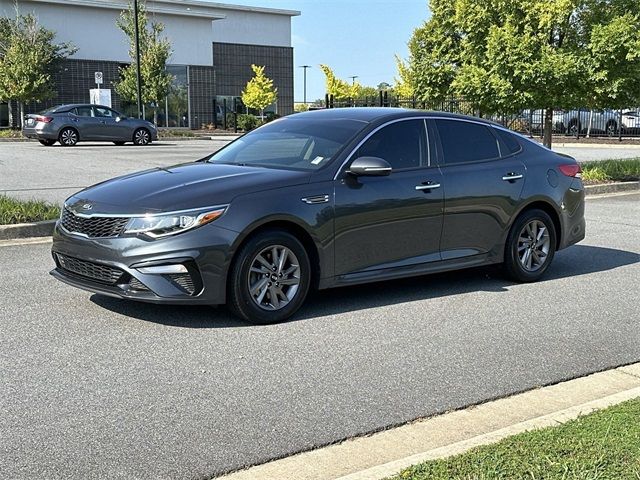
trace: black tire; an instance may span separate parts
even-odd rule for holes
[[[42,139],[38,141],[41,145],[49,147],[49,146],[53,146],[56,142],[56,140],[46,139]]]
[[[114,141],[113,143],[117,146],[121,146],[125,145],[126,142],[122,141]]]
[[[572,136],[578,136],[581,132],[582,134],[582,127],[580,122],[576,120],[572,120],[569,124],[567,131],[567,135]]]
[[[70,127],[66,127],[60,131],[58,140],[62,146],[75,146],[79,140],[79,134],[77,130]]]
[[[144,128],[139,128],[134,131],[133,138],[133,144],[141,146],[148,145],[152,143],[151,135],[148,129]]]
[[[311,268],[308,253],[298,239],[286,232],[275,230],[270,230],[254,235],[237,253],[229,273],[227,290],[228,294],[227,307],[240,318],[254,324],[269,324],[281,322],[291,317],[303,304],[309,290],[311,279]],[[292,268],[297,267],[290,277],[285,276],[281,281],[298,282],[292,294],[293,285],[277,284],[279,272],[271,271],[256,259],[260,254],[267,263],[275,261],[270,253],[274,249],[289,249],[280,270],[285,273]],[[275,291],[275,304],[284,303],[284,298],[291,294],[283,306],[277,309],[271,299]],[[254,298],[250,290],[250,285],[254,286],[258,298]],[[257,273],[254,264],[265,270]]]
[[[534,209],[523,212],[515,221],[509,233],[505,247],[504,268],[509,278],[518,282],[534,282],[542,277],[551,263],[555,254],[557,242],[557,236],[555,226],[550,216],[542,210]],[[538,227],[535,232],[542,238],[534,243],[525,241],[531,238],[531,225],[535,223]],[[548,235],[540,234],[540,225],[544,226]]]
[[[607,123],[606,128],[606,132],[607,136],[612,137],[618,134],[617,124],[615,121],[611,121]]]

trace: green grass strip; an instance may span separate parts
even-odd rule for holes
[[[0,195],[0,225],[24,223],[56,219],[60,216],[60,208],[47,202],[34,200],[26,201],[21,201],[4,195]]]
[[[640,158],[634,158],[632,159],[621,159],[587,162],[581,164],[582,170],[582,177],[586,182],[627,181],[635,181],[640,180]]]
[[[466,453],[440,460],[430,461],[408,468],[392,478],[398,480],[510,480],[514,479],[545,480],[640,480],[640,399],[634,399],[557,426],[527,432],[507,438],[495,444],[475,448]]]

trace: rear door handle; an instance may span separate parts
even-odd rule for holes
[[[418,185],[415,186],[415,190],[429,190],[438,188],[442,187],[440,183],[425,182],[424,184]]]
[[[504,176],[502,178],[503,181],[508,181],[512,182],[523,178],[523,174],[519,174],[514,172],[509,172],[511,173],[508,173]]]

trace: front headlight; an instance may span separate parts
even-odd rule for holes
[[[125,228],[125,233],[129,233],[144,234],[153,239],[160,238],[181,233],[193,229],[211,222],[222,216],[226,209],[226,206],[212,210],[197,210],[176,212],[165,214],[152,214],[141,217],[135,217],[130,220]]]

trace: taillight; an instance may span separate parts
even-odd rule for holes
[[[577,178],[581,178],[581,174],[582,172],[581,168],[579,164],[564,164],[557,167],[565,176]]]
[[[37,116],[36,119],[37,122],[49,123],[54,120],[53,119],[52,117],[42,116]]]

